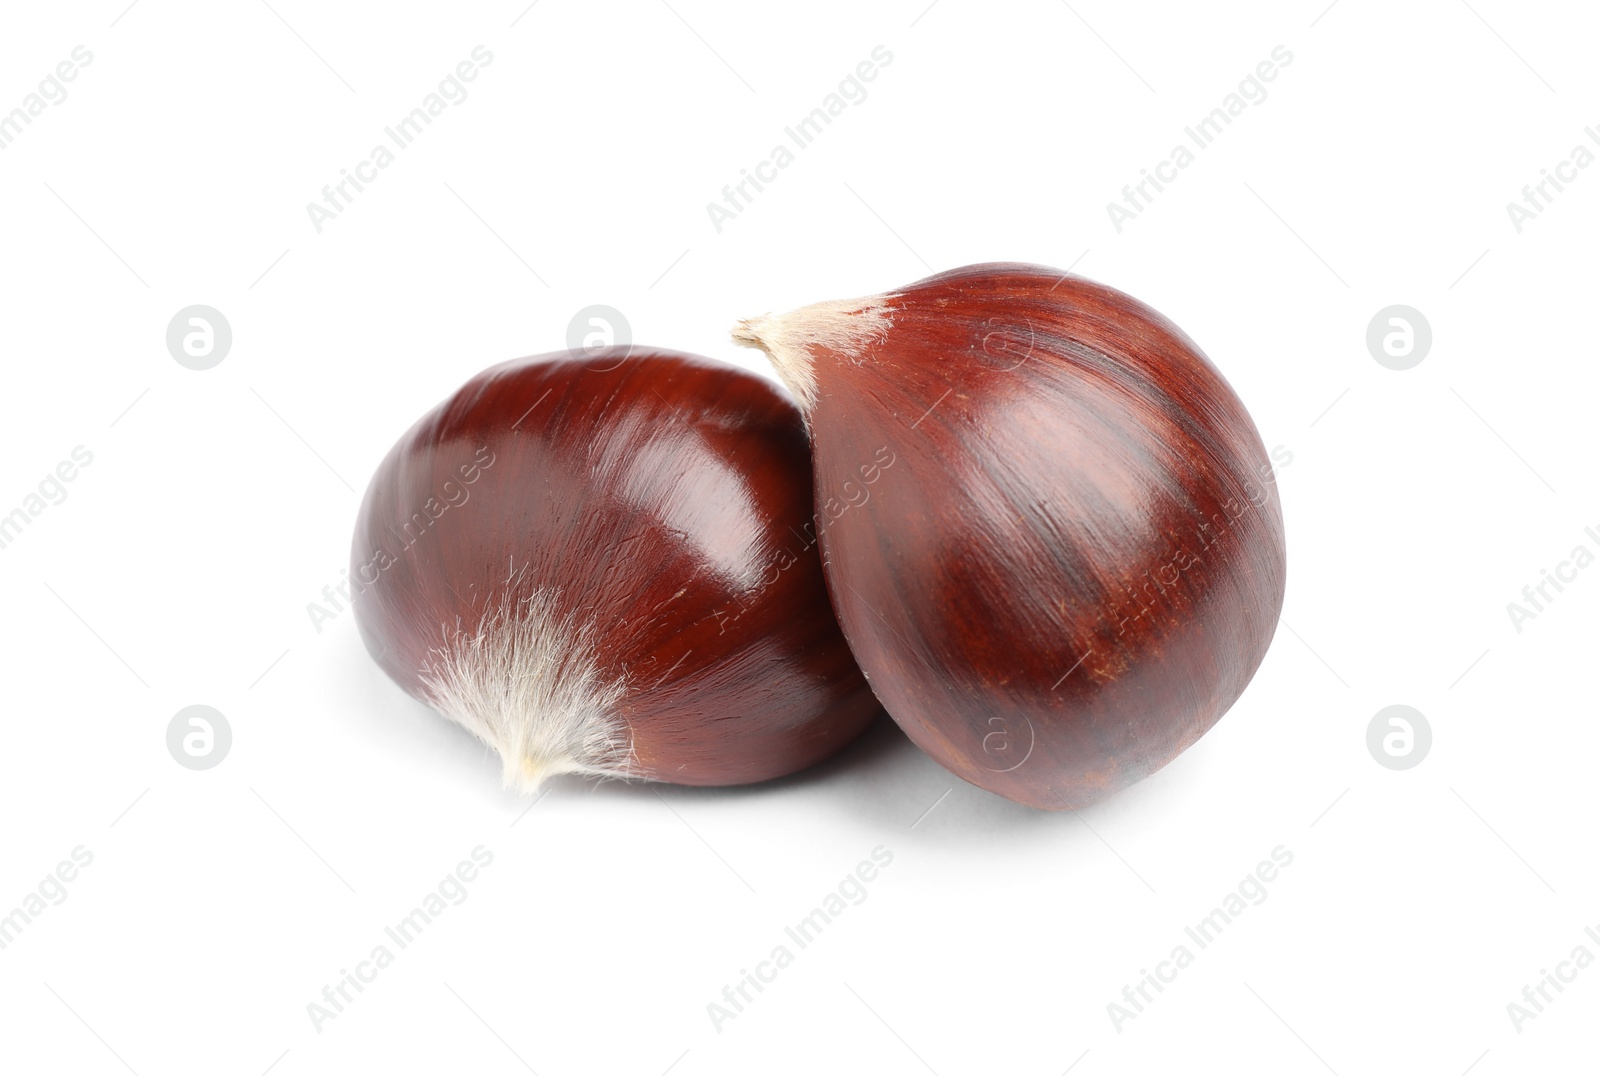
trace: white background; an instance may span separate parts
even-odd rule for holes
[[[78,444],[94,461],[0,556],[0,645],[10,688],[0,766],[0,912],[22,901],[79,844],[94,860],[0,955],[0,1069],[89,1073],[817,1073],[1499,1073],[1591,1071],[1600,966],[1589,968],[1519,1031],[1506,1007],[1600,928],[1593,658],[1600,569],[1588,568],[1518,632],[1505,607],[1600,529],[1594,477],[1596,167],[1518,233],[1505,209],[1598,125],[1592,10],[1503,0],[1119,5],[1104,0],[768,5],[677,1],[315,5],[298,0],[6,6],[0,26],[0,111],[15,107],[79,44],[94,60],[0,155],[4,412],[0,515],[15,509]],[[358,491],[395,438],[419,415],[487,364],[564,347],[569,319],[592,302],[625,311],[635,340],[760,365],[725,336],[736,317],[899,286],[937,270],[999,258],[1067,267],[1142,297],[1199,340],[1291,463],[1279,470],[1291,561],[1283,626],[1246,696],[1199,745],[1145,783],[1079,814],[1033,813],[952,779],[887,723],[819,770],[769,786],[717,792],[562,780],[534,807],[498,789],[498,762],[384,679],[344,614],[315,630],[306,609],[345,568]],[[319,235],[305,211],[479,44],[495,57],[454,106]],[[480,843],[495,861],[343,1014],[316,1029],[306,1009]],[[854,905],[736,1018],[717,1027],[706,1009],[879,844],[895,858]],[[855,104],[719,234],[705,211],[880,44],[894,57]],[[1119,234],[1105,211],[1280,44],[1294,57],[1255,104]],[[1107,1009],[1280,844],[1294,863],[1137,1018],[1117,1024]],[[167,722],[195,702],[225,713],[235,741],[217,768],[193,773],[167,754]],[[168,320],[196,302],[223,312],[235,342],[214,370],[183,369],[164,344]],[[1400,302],[1426,315],[1434,345],[1414,370],[1383,369],[1364,342],[1374,313]],[[1399,702],[1427,716],[1434,745],[1415,769],[1384,769],[1365,746],[1371,716]]]

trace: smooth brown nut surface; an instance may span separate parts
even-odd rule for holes
[[[531,789],[546,775],[565,772],[641,777],[692,785],[738,784],[784,775],[818,762],[857,737],[879,711],[832,617],[811,525],[809,452],[800,415],[775,387],[753,374],[691,355],[636,347],[517,360],[484,371],[412,427],[377,468],[360,510],[352,554],[359,628],[369,650],[393,680],[500,750],[508,783]]]
[[[963,779],[1027,805],[1058,809],[1085,806],[1156,771],[1197,740],[1239,698],[1272,640],[1285,589],[1284,525],[1270,463],[1253,422],[1220,373],[1179,329],[1147,306],[1111,288],[1037,266],[992,263],[942,273],[887,295],[814,306],[740,323],[734,339],[763,348],[802,404],[812,436],[818,517],[827,580],[844,633],[879,699],[915,742]]]

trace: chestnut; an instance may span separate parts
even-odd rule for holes
[[[565,773],[652,779],[690,785],[728,785],[779,777],[812,765],[851,742],[880,711],[832,617],[811,525],[809,451],[801,416],[777,387],[749,372],[686,354],[631,346],[520,359],[485,370],[413,425],[380,463],[360,507],[351,555],[359,631],[371,655],[397,684],[498,750],[507,785],[530,791],[546,776]]]
[[[940,273],[895,292],[750,319],[734,328],[735,341],[763,349],[804,409],[812,443],[819,536],[827,582],[845,637],[884,707],[918,745],[963,779],[1028,806],[1057,809],[1081,808],[1156,771],[1197,740],[1241,695],[1272,640],[1285,592],[1286,554],[1282,514],[1266,451],[1247,411],[1217,369],[1176,326],[1141,302],[1108,287],[1048,268],[987,263]]]

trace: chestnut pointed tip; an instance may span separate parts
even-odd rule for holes
[[[776,315],[769,313],[740,321],[732,329],[733,342],[765,352],[776,373],[797,400],[803,413],[809,418],[819,396],[816,367],[820,352],[829,352],[846,359],[859,360],[873,344],[885,338],[892,324],[891,301],[900,296],[889,294],[846,300],[824,301]]]
[[[764,349],[763,334],[766,325],[773,315],[768,312],[754,317],[738,320],[729,332],[734,342],[744,346]]]
[[[548,777],[567,772],[617,777],[626,774],[632,753],[627,729],[613,710],[626,691],[625,682],[607,682],[599,672],[595,651],[598,632],[558,613],[555,593],[537,589],[530,597],[515,601],[508,591],[472,633],[457,631],[435,655],[433,666],[421,675],[429,704],[491,746],[502,756],[504,785],[530,794]]]
[[[553,758],[530,754],[502,753],[503,767],[503,785],[506,789],[528,796],[538,795],[549,778],[560,775],[585,772],[585,768],[569,758],[559,757]]]
[[[738,321],[731,330],[732,339],[736,344],[761,350],[785,387],[795,399],[804,415],[809,416],[815,402],[816,390],[813,361],[807,349],[788,346],[789,337],[783,325],[784,316],[769,313]]]

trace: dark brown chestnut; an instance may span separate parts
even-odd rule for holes
[[[811,524],[809,453],[800,414],[778,389],[755,375],[691,355],[632,347],[515,360],[484,371],[414,425],[379,465],[360,508],[352,554],[357,620],[368,651],[398,684],[498,750],[508,785],[531,790],[547,775],[567,773],[646,778],[690,785],[739,784],[781,776],[816,763],[857,737],[879,711],[831,615]]]
[[[846,638],[882,704],[913,740],[957,776],[1026,805],[1056,809],[1083,807],[1156,771],[1197,740],[1241,695],[1273,637],[1284,594],[1286,561],[1283,523],[1271,465],[1250,416],[1219,372],[1179,329],[1149,307],[1109,287],[1038,266],[988,263],[939,274],[890,294],[813,306],[739,323],[734,339],[764,349],[806,412],[813,447],[818,527],[828,585]]]

